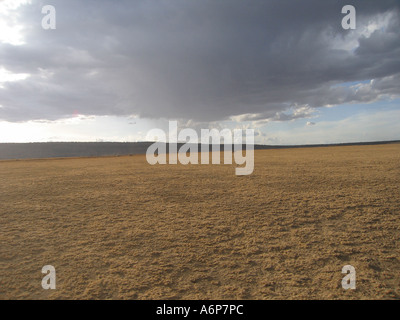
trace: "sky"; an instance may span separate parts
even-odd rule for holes
[[[84,0],[0,0],[0,142],[91,141],[144,141],[148,131],[155,128],[168,129],[168,121],[178,121],[180,128],[207,129],[255,129],[255,144],[309,144],[393,140],[400,140],[400,0],[249,0],[204,0],[198,1],[176,0]],[[356,10],[356,29],[342,29],[342,7],[352,4]],[[44,29],[42,7],[50,4],[56,9],[56,29]]]

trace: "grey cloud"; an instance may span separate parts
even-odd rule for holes
[[[243,115],[242,120],[262,121],[266,119],[283,121],[309,116],[309,112],[293,112],[297,106],[307,106],[311,109],[340,103],[369,102],[380,98],[399,94],[400,65],[399,2],[394,0],[378,1],[373,0],[351,1],[357,8],[358,29],[378,14],[392,12],[391,24],[384,30],[377,30],[368,37],[360,35],[358,48],[353,52],[334,47],[336,39],[347,39],[352,32],[341,29],[341,8],[350,1],[333,0],[273,1],[212,0],[192,1],[175,0],[157,1],[55,1],[47,1],[57,8],[57,30],[45,31],[40,28],[40,0],[21,8],[21,21],[29,27],[26,32],[26,45],[18,46],[0,44],[0,65],[13,72],[31,74],[30,78],[17,82],[4,83],[0,93],[0,119],[19,121],[38,119],[52,120],[70,116],[76,111],[88,115],[136,115],[152,118],[187,119],[209,122]],[[340,83],[376,79],[371,85],[358,88],[335,86]]]

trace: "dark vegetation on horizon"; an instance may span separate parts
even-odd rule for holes
[[[117,156],[141,154],[145,154],[147,149],[154,142],[65,142],[47,142],[43,143],[0,143],[0,160],[15,159],[31,159],[52,158],[75,157],[88,157],[111,156]],[[362,142],[352,143],[324,144],[302,145],[254,145],[254,150],[271,149],[293,148],[314,147],[339,146],[371,145],[382,144],[400,143],[400,139],[393,141]],[[184,144],[178,142],[178,150]],[[223,151],[223,145],[221,145],[221,151]],[[168,143],[167,145],[167,153],[168,151]],[[199,146],[199,150],[201,150],[200,144]],[[211,144],[209,148],[211,149]]]

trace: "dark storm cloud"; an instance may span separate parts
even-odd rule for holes
[[[349,102],[368,102],[400,94],[400,68],[399,1],[282,0],[278,1],[209,0],[195,1],[174,0],[164,1],[46,1],[56,7],[57,13],[57,29],[45,31],[41,27],[41,4],[38,0],[20,9],[20,21],[27,26],[24,46],[0,44],[0,66],[15,73],[30,73],[30,77],[24,81],[6,82],[0,90],[0,119],[19,121],[35,119],[55,119],[69,116],[75,112],[90,115],[124,115],[137,114],[142,117],[180,119],[193,119],[197,121],[214,121],[240,115],[246,120],[274,119],[282,121],[309,115],[308,109]],[[357,30],[342,30],[341,25],[341,7],[351,3],[357,8]],[[380,15],[390,17],[386,26],[366,36],[359,32]],[[376,79],[360,87],[337,85],[346,82],[362,81]],[[359,45],[354,51],[343,46],[351,41]]]

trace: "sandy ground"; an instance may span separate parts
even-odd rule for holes
[[[149,166],[143,156],[105,158],[15,161],[0,161],[0,299],[369,299],[400,299],[400,144],[393,145],[337,147],[256,151],[256,166],[252,176],[235,177],[233,165]],[[356,289],[346,291],[341,287],[342,267],[347,264],[354,265],[357,273]],[[54,265],[57,277],[56,290],[44,290],[41,286],[43,265]]]

